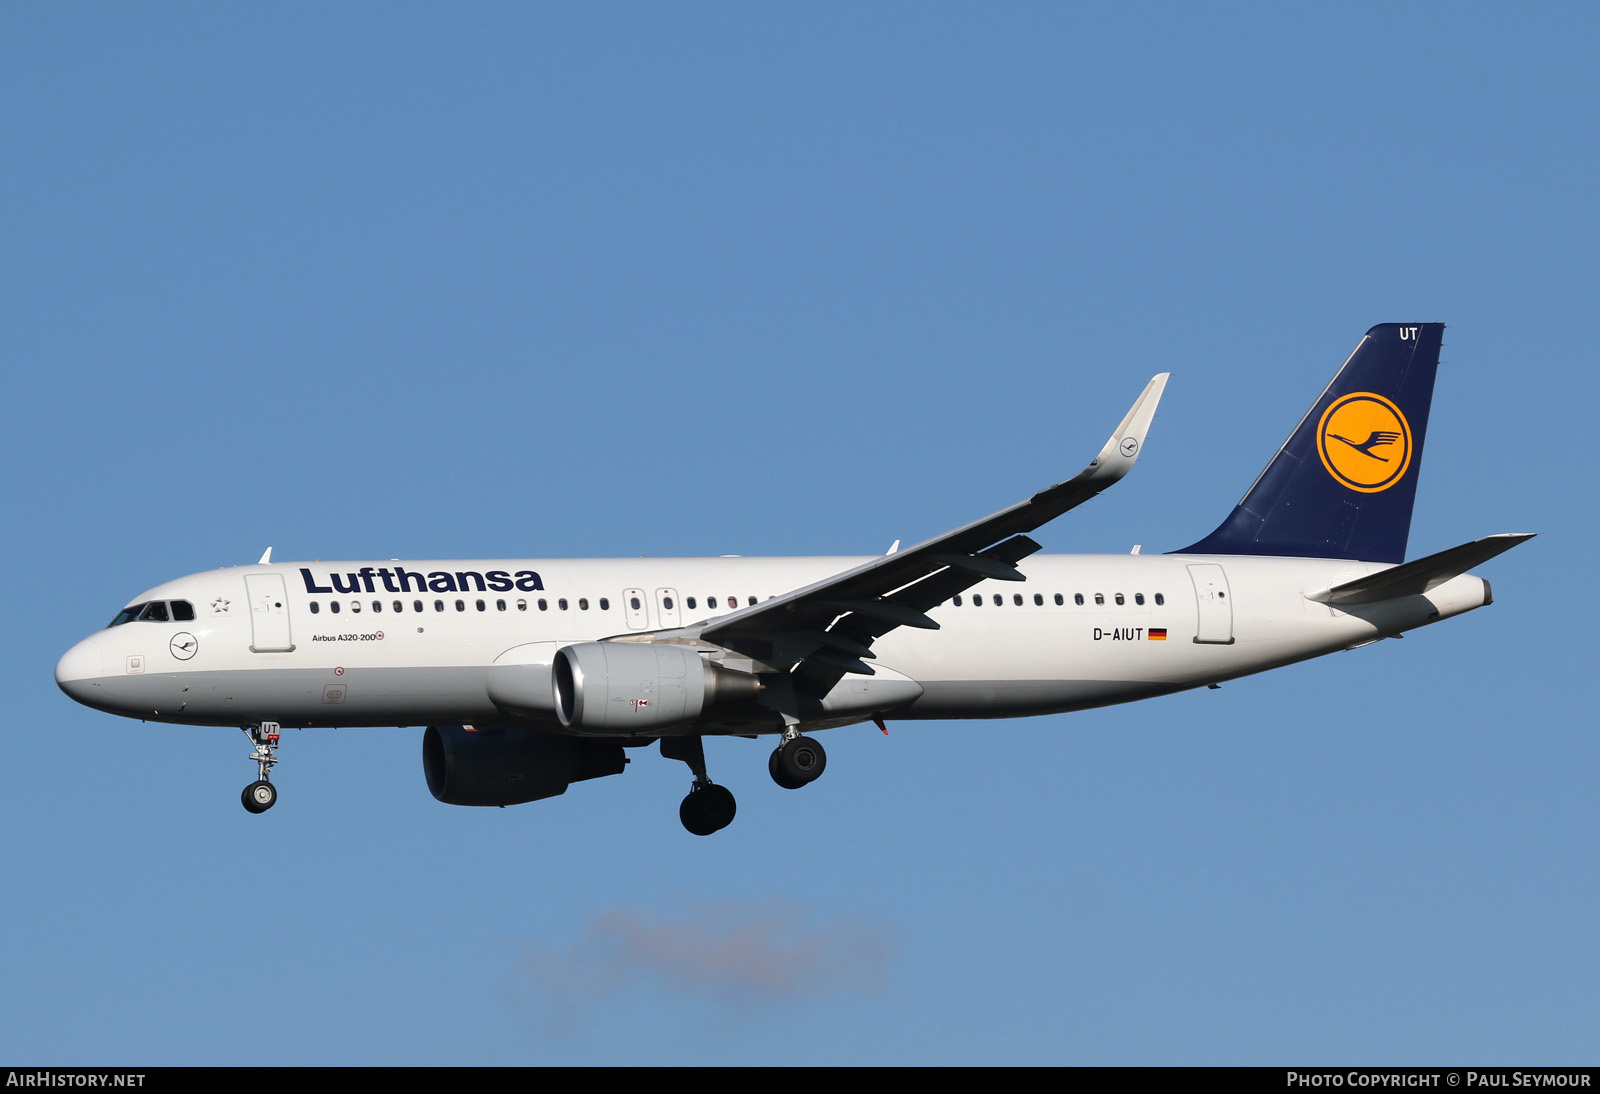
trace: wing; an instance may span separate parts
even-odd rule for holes
[[[1025,534],[1079,505],[1121,479],[1135,464],[1169,375],[1163,372],[1151,380],[1100,452],[1082,473],[994,514],[913,546],[881,557],[817,583],[691,627],[668,633],[673,637],[693,638],[740,652],[774,671],[788,672],[799,694],[822,697],[848,672],[870,675],[873,640],[900,626],[938,629],[926,611],[985,579],[1024,580],[1015,564],[1041,547]]]

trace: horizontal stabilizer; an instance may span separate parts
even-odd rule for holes
[[[1486,537],[1308,595],[1308,599],[1329,605],[1365,604],[1405,596],[1424,594],[1451,579],[1533,537],[1534,533],[1511,533]]]

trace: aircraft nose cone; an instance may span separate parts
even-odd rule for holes
[[[67,651],[58,662],[55,672],[56,681],[63,692],[75,700],[93,706],[92,694],[97,690],[97,681],[103,675],[100,645],[92,638],[80,642]]]

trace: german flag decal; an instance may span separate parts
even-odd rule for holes
[[[1148,632],[1148,638],[1152,641],[1165,641],[1167,638],[1167,628],[1150,628]]]

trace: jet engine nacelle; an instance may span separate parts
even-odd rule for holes
[[[423,765],[428,788],[435,798],[447,804],[470,806],[507,806],[562,795],[572,782],[621,773],[627,761],[619,745],[521,729],[494,727],[470,728],[458,726],[427,726],[423,743]]]
[[[754,675],[728,670],[705,660],[691,647],[667,643],[592,642],[566,646],[556,653],[551,669],[556,712],[562,725],[577,732],[619,735],[659,735],[661,728],[691,722],[713,707],[753,699],[761,688]]]
[[[501,654],[490,667],[487,679],[487,694],[491,701],[502,710],[521,717],[554,718],[555,706],[551,682],[551,668],[554,656],[563,644],[554,642],[540,642],[519,645]]]

